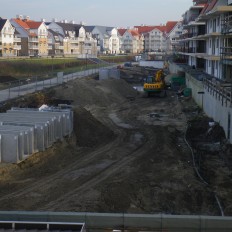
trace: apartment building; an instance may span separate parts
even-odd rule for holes
[[[18,36],[19,33],[15,29],[12,25],[8,19],[4,19],[0,18],[0,56],[6,57],[10,57],[17,56],[20,50],[21,50],[21,46],[20,44],[21,40]]]
[[[207,0],[203,1],[197,2],[186,11],[183,15],[183,33],[180,40],[181,45],[180,54],[184,55],[183,56],[183,59],[187,61],[188,65],[199,68],[204,69],[205,69],[206,61],[204,58],[206,57],[206,36],[205,38],[206,30],[206,24],[204,21],[200,21],[198,20],[200,15],[202,14],[203,10],[207,4],[206,5]]]
[[[118,32],[120,36],[120,49],[122,53],[130,53],[135,54],[142,53],[144,50],[144,36],[141,34],[139,32],[137,28],[134,28],[130,29],[118,29]]]
[[[85,29],[91,33],[94,39],[95,38],[97,42],[97,47],[98,53],[111,54],[118,54],[120,51],[120,40],[119,38],[117,29],[113,27],[101,26],[85,26]]]
[[[87,32],[86,31],[83,25],[75,24],[74,21],[69,22],[69,23],[65,20],[61,22],[57,22],[53,21],[47,25],[54,38],[53,40],[55,43],[54,53],[59,54],[63,52],[64,55],[81,55],[86,54],[90,56],[96,56],[97,54],[97,41],[92,37],[91,33]]]
[[[30,20],[29,16],[24,17],[20,15],[19,14],[16,18],[12,19],[11,20],[12,25],[16,28],[17,28],[19,33],[19,37],[24,38],[23,42],[24,41],[27,41],[22,44],[23,55],[36,56],[47,56],[52,48],[52,43],[51,39],[48,38],[48,31],[46,26],[44,22],[42,20],[41,22]],[[25,55],[26,51],[27,49],[27,55],[26,53]]]
[[[181,36],[181,49],[180,53],[190,66],[200,69],[218,79],[227,81],[231,81],[232,67],[231,57],[232,51],[232,39],[231,28],[232,2],[229,0],[194,0],[194,4],[183,16],[183,26],[184,30]]]
[[[137,31],[144,36],[144,48],[145,52],[170,52],[179,44],[177,40],[178,40],[179,34],[181,34],[182,30],[181,22],[175,21],[169,21],[165,24],[167,25],[153,26],[146,26],[144,25],[135,27],[139,30]]]
[[[179,50],[179,38],[182,33],[183,30],[182,23],[181,21],[168,21],[166,24],[166,31],[165,29],[166,37],[166,51],[167,53],[171,53]]]

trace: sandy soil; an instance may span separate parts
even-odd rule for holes
[[[206,187],[196,175],[193,168],[190,151],[184,141],[187,119],[187,114],[183,112],[183,104],[189,105],[188,101],[179,101],[174,93],[168,92],[167,98],[161,98],[157,97],[145,98],[123,80],[109,80],[99,81],[92,78],[87,78],[74,81],[55,89],[55,97],[65,99],[72,99],[75,115],[73,136],[57,143],[45,152],[36,154],[19,164],[1,164],[0,169],[0,210],[23,210],[56,211],[118,212],[133,213],[155,213],[221,215],[211,189],[218,192],[219,198],[223,200],[223,206],[227,207],[225,212],[230,216],[232,211],[232,203],[230,199],[231,174],[229,168],[220,162],[212,180],[213,188]],[[209,170],[213,169],[217,159],[214,155],[213,164],[208,164]],[[224,175],[219,175],[221,169]]]

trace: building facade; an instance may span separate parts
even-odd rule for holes
[[[6,57],[10,57],[17,56],[21,48],[20,44],[21,40],[18,36],[18,33],[12,25],[8,19],[4,19],[0,18],[0,56]]]

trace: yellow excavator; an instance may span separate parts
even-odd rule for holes
[[[147,95],[149,97],[151,95],[159,95],[161,97],[166,97],[166,87],[164,77],[164,73],[162,69],[161,69],[157,71],[154,76],[148,76],[145,81],[143,87],[144,91]]]

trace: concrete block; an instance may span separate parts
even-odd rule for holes
[[[20,161],[18,149],[18,145],[19,141],[18,135],[12,134],[1,134],[0,137],[0,152],[1,162],[8,163],[16,163]]]
[[[35,134],[33,126],[28,127],[24,126],[14,125],[1,125],[0,128],[0,135],[2,131],[11,131],[24,132],[24,146],[25,144],[24,150],[25,155],[30,155],[36,152],[35,149],[34,145],[35,141],[34,140],[35,138],[34,134]]]

